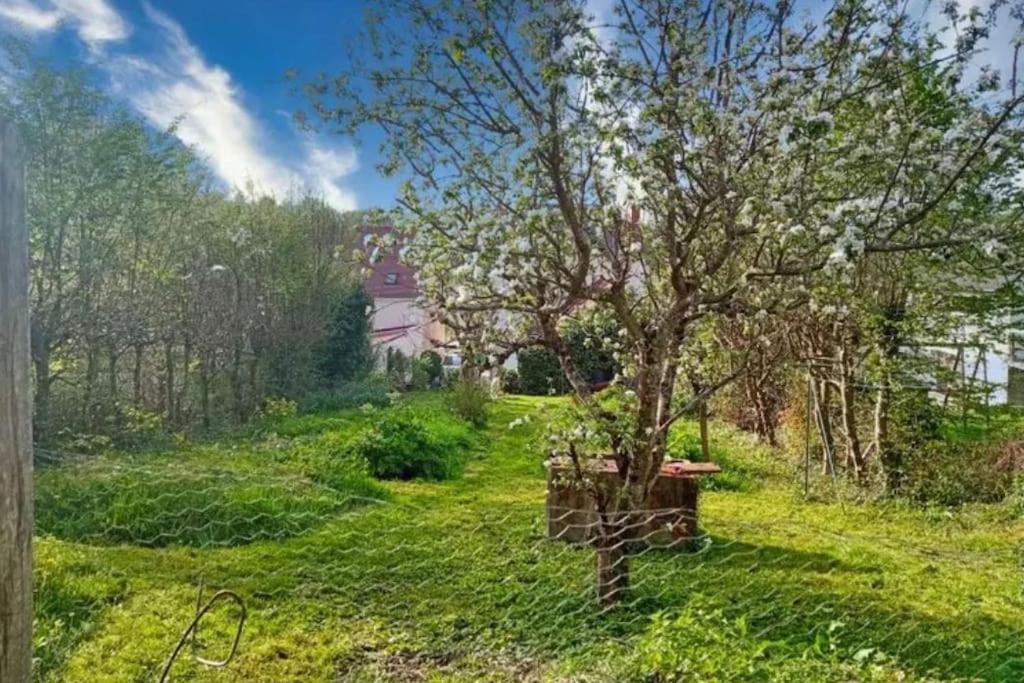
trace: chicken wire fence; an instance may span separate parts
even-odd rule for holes
[[[537,662],[595,650],[624,657],[656,620],[696,606],[734,634],[759,642],[808,643],[818,654],[896,662],[897,680],[1019,680],[1024,667],[1022,576],[1024,557],[1017,548],[994,549],[954,543],[912,546],[905,539],[879,536],[869,528],[840,532],[796,518],[762,519],[755,510],[736,518],[703,513],[699,524],[685,524],[680,510],[649,510],[626,519],[622,558],[630,567],[630,585],[613,607],[598,604],[594,549],[584,539],[596,535],[596,518],[568,508],[545,508],[542,488],[536,500],[476,500],[471,492],[454,492],[442,507],[354,496],[297,475],[251,473],[223,467],[38,451],[36,458],[36,669],[39,680],[117,680],[128,671],[134,680],[229,680],[238,666],[260,667],[267,659],[296,658],[297,651],[335,638],[351,644],[333,662],[335,680],[422,680],[408,675],[409,663],[443,669],[459,657],[478,657],[524,681],[537,674]]]

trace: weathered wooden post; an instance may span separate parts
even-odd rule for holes
[[[32,503],[32,443],[29,365],[28,258],[27,228],[25,220],[24,173],[22,152],[13,123],[0,121],[0,680],[4,683],[26,683],[31,680],[32,650],[32,618],[31,547],[33,522]]]

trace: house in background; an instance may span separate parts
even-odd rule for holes
[[[383,255],[381,259],[372,264],[364,286],[373,301],[372,324],[372,345],[382,359],[389,349],[400,352],[409,357],[417,357],[425,350],[437,350],[443,357],[449,341],[444,327],[437,317],[418,303],[419,291],[415,271],[409,266],[402,263],[399,257],[400,250],[398,246]],[[387,235],[393,232],[394,227],[386,225],[364,225],[361,230],[362,245],[367,245],[372,237]]]
[[[987,400],[989,405],[1024,406],[1024,319],[1018,313],[999,313],[988,321],[993,329],[984,329],[972,324],[962,325],[949,342],[941,345],[924,345],[920,348],[955,377],[960,376],[963,383],[982,400]],[[932,393],[936,398],[944,396],[944,390],[937,390]]]

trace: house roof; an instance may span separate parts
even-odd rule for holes
[[[406,264],[402,263],[399,257],[400,243],[383,255],[378,262],[370,264],[370,273],[365,283],[366,290],[373,299],[415,299],[419,294],[415,270]],[[366,245],[370,236],[381,236],[391,234],[396,230],[391,225],[365,225],[360,230],[361,244]],[[369,246],[364,247],[368,249],[373,249]]]

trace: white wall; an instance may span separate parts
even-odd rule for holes
[[[375,331],[390,328],[407,327],[398,338],[388,341],[380,342],[378,347],[383,350],[390,348],[400,351],[407,356],[417,356],[426,350],[435,348],[437,342],[445,342],[445,333],[442,325],[417,305],[415,299],[380,299],[375,302],[373,318],[373,327]]]

